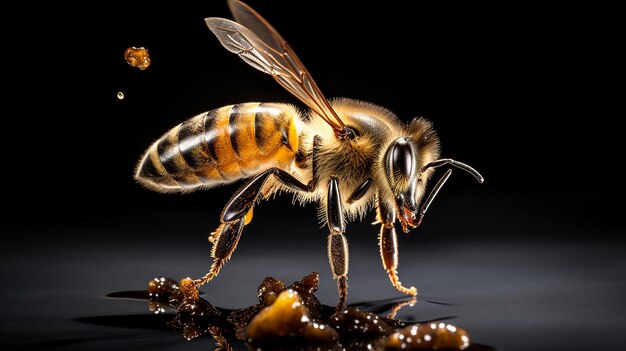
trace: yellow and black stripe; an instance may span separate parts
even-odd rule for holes
[[[294,107],[286,104],[266,103],[246,103],[222,107],[193,117],[168,131],[148,149],[138,165],[135,178],[144,185],[158,191],[181,191],[188,190],[201,186],[212,186],[233,181],[256,173],[261,170],[293,161],[295,153],[298,149],[298,139],[295,121],[299,116]]]

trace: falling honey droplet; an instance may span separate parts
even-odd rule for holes
[[[124,55],[125,59],[128,64],[141,70],[145,70],[149,67],[151,62],[147,48],[141,47],[130,47],[125,50]]]
[[[117,97],[119,100],[123,100],[125,98],[124,93],[120,91],[120,92],[117,93]]]

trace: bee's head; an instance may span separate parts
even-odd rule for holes
[[[404,136],[393,141],[388,147],[384,157],[385,161],[384,167],[386,174],[386,178],[394,196],[395,205],[397,214],[405,232],[417,226],[417,214],[419,209],[418,190],[419,185],[420,168],[418,162],[418,150],[415,144],[409,139]]]
[[[473,175],[479,182],[483,182],[482,176],[471,167],[463,163],[450,159],[439,159],[439,139],[427,120],[420,118],[414,120],[407,126],[406,135],[394,139],[387,148],[383,157],[385,177],[389,185],[394,201],[393,206],[405,233],[419,225],[423,215],[439,190],[451,174],[451,170],[448,170],[432,189],[422,205],[422,198],[424,197],[426,184],[436,168],[445,165],[457,167]]]
[[[424,188],[428,179],[434,171],[430,169],[424,169],[425,165],[439,157],[439,141],[429,122],[422,118],[412,120],[407,127],[405,136],[401,136],[392,141],[387,148],[383,157],[385,175],[394,199],[396,212],[405,233],[419,225],[419,206],[424,193]]]

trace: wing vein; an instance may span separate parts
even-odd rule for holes
[[[237,22],[222,18],[209,18],[205,19],[209,28],[227,50],[238,55],[241,59],[256,69],[270,75],[284,88],[301,101],[333,128],[337,136],[344,135],[345,125],[333,109],[309,73],[290,46],[274,28],[268,22],[249,6],[237,0],[229,0],[229,6]]]

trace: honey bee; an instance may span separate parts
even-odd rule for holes
[[[466,171],[482,183],[484,178],[469,165],[449,158],[440,158],[440,141],[430,122],[421,117],[405,123],[388,109],[371,103],[347,98],[327,100],[293,50],[273,26],[247,4],[237,0],[227,0],[235,21],[222,18],[205,18],[206,24],[223,46],[253,67],[271,76],[310,109],[306,113],[287,103],[250,102],[221,107],[195,116],[172,128],[148,148],[136,167],[135,180],[149,189],[165,193],[182,193],[215,187],[245,179],[245,184],[239,188],[226,204],[221,213],[221,224],[209,237],[213,262],[208,273],[199,279],[184,278],[181,282],[181,289],[188,298],[197,298],[199,287],[213,279],[230,258],[238,243],[243,229],[252,219],[254,205],[279,191],[292,193],[299,203],[318,202],[320,216],[328,228],[328,254],[331,271],[338,285],[338,310],[345,309],[347,300],[348,244],[345,235],[347,222],[362,219],[370,209],[375,209],[380,229],[378,237],[382,263],[395,289],[416,297],[418,289],[405,287],[398,278],[398,252],[395,225],[397,219],[405,232],[418,227],[433,200],[452,172],[450,167],[428,192],[427,184],[437,168],[448,165]]]

